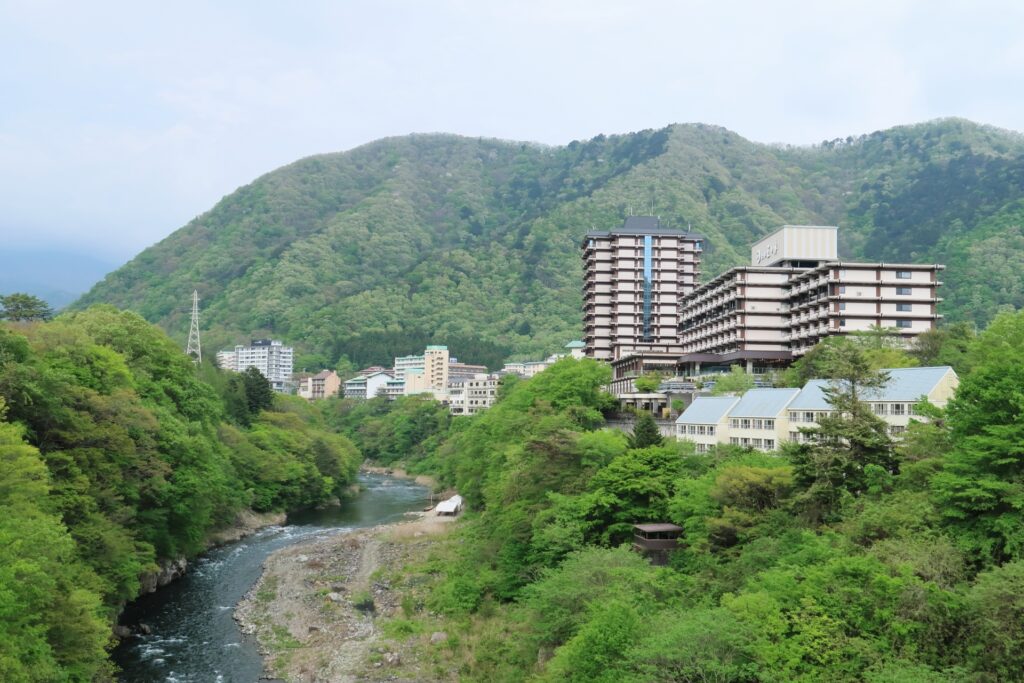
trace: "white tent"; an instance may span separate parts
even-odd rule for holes
[[[441,502],[436,506],[436,513],[439,515],[456,515],[462,510],[463,500],[460,495],[456,495],[448,499]]]

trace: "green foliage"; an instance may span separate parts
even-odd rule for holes
[[[649,373],[636,378],[634,382],[637,391],[641,393],[653,393],[657,391],[662,381],[662,377],[656,373]]]
[[[46,302],[32,295],[23,293],[13,293],[8,295],[0,295],[0,320],[8,320],[12,322],[19,322],[42,321],[50,319],[54,313]]]
[[[955,530],[958,540],[975,561],[984,563],[1024,558],[1024,519],[1021,514],[1020,500],[1024,486],[1024,469],[1021,457],[1024,440],[1024,313],[1000,315],[969,347],[967,357],[973,371],[962,379],[956,395],[948,408],[948,419],[952,432],[953,446],[943,469],[933,480],[933,488],[944,515]]]
[[[629,439],[629,444],[631,448],[645,448],[651,446],[657,446],[662,444],[664,439],[661,435],[657,424],[652,415],[648,412],[644,411],[639,414],[634,424],[633,431]]]
[[[7,680],[93,680],[108,672],[104,651],[112,618],[124,602],[137,596],[141,574],[156,570],[158,561],[201,552],[211,531],[233,522],[240,509],[284,510],[320,504],[341,493],[355,475],[360,455],[347,438],[331,432],[316,408],[299,399],[281,397],[273,410],[250,411],[238,389],[242,385],[209,366],[197,368],[164,333],[134,314],[102,306],[14,330],[0,326],[0,584],[0,604],[5,630],[0,639],[0,678]]]
[[[716,376],[714,385],[710,393],[715,396],[719,396],[729,394],[736,394],[741,395],[750,389],[754,387],[754,377],[746,373],[743,367],[739,365],[735,365],[730,368],[729,373]]]
[[[958,120],[942,120],[799,149],[757,144],[715,126],[683,125],[616,136],[601,136],[556,147],[442,135],[418,135],[381,140],[350,151],[307,158],[258,178],[109,276],[76,305],[107,303],[136,310],[183,340],[189,327],[181,296],[198,284],[210,328],[203,335],[208,347],[228,345],[257,332],[295,342],[300,362],[375,364],[422,349],[425,343],[445,343],[462,359],[495,366],[507,356],[539,357],[552,352],[580,332],[579,240],[589,229],[619,225],[630,206],[650,198],[664,222],[680,226],[691,223],[708,237],[702,270],[708,278],[748,261],[747,246],[782,223],[843,225],[843,259],[946,263],[940,310],[949,320],[984,324],[1004,308],[1024,306],[1024,215],[1022,189],[1024,145],[1015,134]]]

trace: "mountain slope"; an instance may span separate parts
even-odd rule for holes
[[[1024,291],[1017,277],[1024,211],[1018,201],[1024,184],[1024,144],[1020,135],[959,120],[943,120],[800,149],[754,144],[722,128],[697,124],[594,139],[557,148],[446,135],[419,135],[381,140],[348,152],[307,158],[257,179],[99,283],[77,306],[101,301],[134,309],[182,337],[187,327],[188,294],[197,287],[203,300],[207,348],[266,333],[287,339],[302,350],[298,365],[332,365],[343,355],[360,364],[414,351],[425,342],[443,340],[466,359],[495,364],[508,355],[545,355],[580,333],[580,271],[577,241],[587,229],[617,225],[627,213],[656,213],[676,227],[691,226],[708,236],[705,278],[748,259],[748,244],[783,223],[840,224],[842,257],[948,262],[945,314],[951,319],[987,320],[999,306],[1024,304]]]

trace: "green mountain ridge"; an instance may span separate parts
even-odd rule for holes
[[[957,119],[944,119],[801,148],[753,143],[723,128],[701,124],[681,124],[623,135],[601,136],[559,147],[437,134],[387,138],[345,152],[308,157],[260,177],[111,274],[74,305],[108,303],[135,310],[184,340],[188,324],[188,297],[195,287],[203,299],[204,344],[209,350],[257,335],[274,335],[299,347],[297,367],[333,365],[343,356],[357,364],[382,362],[431,342],[446,342],[463,360],[496,365],[507,357],[544,356],[581,334],[579,240],[588,229],[618,225],[626,214],[653,212],[672,225],[691,228],[708,236],[703,271],[705,280],[731,266],[747,263],[749,243],[786,223],[839,224],[842,258],[946,263],[943,312],[948,320],[988,321],[999,309],[1024,305],[1024,285],[1017,274],[1024,263],[1024,135]]]

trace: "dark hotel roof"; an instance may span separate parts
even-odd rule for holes
[[[659,217],[651,216],[628,216],[621,227],[605,231],[591,231],[587,233],[586,237],[605,237],[615,234],[656,235],[681,236],[693,239],[706,239],[703,235],[678,229],[661,226]]]

